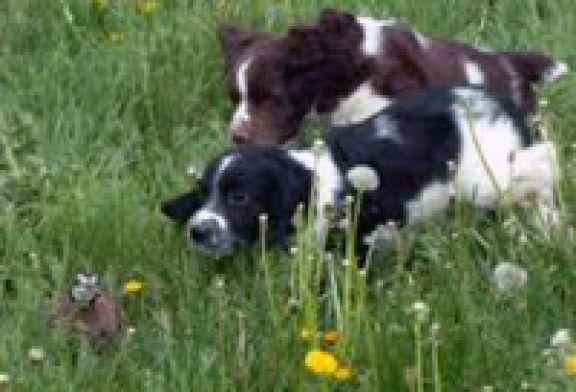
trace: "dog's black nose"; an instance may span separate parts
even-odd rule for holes
[[[209,242],[213,237],[215,233],[218,229],[218,224],[215,220],[209,219],[211,220],[205,220],[192,225],[189,230],[189,235],[191,240],[196,243],[203,244]]]

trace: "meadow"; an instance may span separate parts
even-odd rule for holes
[[[347,249],[326,255],[312,240],[304,214],[292,251],[258,247],[215,262],[187,248],[182,232],[160,219],[159,202],[190,186],[185,171],[191,163],[199,167],[228,144],[225,132],[231,109],[223,88],[222,59],[215,33],[218,22],[228,20],[271,31],[282,31],[288,24],[313,17],[327,4],[379,17],[395,17],[421,30],[501,49],[534,49],[548,53],[576,67],[576,5],[573,0],[292,0],[281,1],[231,0],[1,0],[0,5],[0,391],[375,391],[576,391],[576,347],[568,335],[576,333],[576,241],[574,223],[576,152],[576,76],[572,73],[541,90],[543,127],[559,147],[563,176],[558,189],[564,224],[551,238],[525,224],[526,218],[506,208],[494,219],[485,219],[462,204],[413,235],[397,240],[394,248],[374,256],[369,275],[355,266]],[[110,348],[98,353],[86,341],[46,327],[45,319],[54,295],[69,284],[74,273],[87,270],[100,273],[105,287],[117,296],[125,309],[127,327]],[[131,278],[143,283],[142,291],[126,294],[122,285]],[[510,267],[503,283],[493,273],[497,265]],[[30,359],[30,348],[42,348],[44,359]]]

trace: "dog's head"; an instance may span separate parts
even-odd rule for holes
[[[277,149],[252,147],[226,152],[210,164],[205,171],[197,190],[186,193],[163,203],[161,209],[164,214],[171,219],[186,224],[186,234],[190,244],[214,256],[222,256],[228,254],[239,244],[249,244],[258,241],[260,232],[260,216],[267,215],[266,238],[273,243],[283,243],[286,235],[291,229],[292,218],[298,203],[307,201],[311,178],[309,171],[290,158],[286,152]]]
[[[326,104],[324,95],[334,96],[342,86],[350,84],[350,68],[358,60],[349,54],[351,50],[356,50],[362,36],[356,25],[352,14],[326,9],[320,18],[312,24],[295,26],[282,35],[278,36],[266,33],[247,31],[235,26],[221,25],[218,32],[223,51],[228,92],[234,106],[234,111],[229,130],[232,140],[237,144],[280,145],[295,137],[304,118],[315,110],[321,110]],[[349,33],[351,29],[356,32],[352,37]],[[334,67],[334,62],[338,62],[338,67]]]

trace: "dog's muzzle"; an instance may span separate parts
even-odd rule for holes
[[[233,238],[226,221],[223,217],[211,211],[205,210],[201,210],[192,217],[189,223],[187,235],[191,246],[199,249],[215,257],[219,257],[231,252],[234,243]]]

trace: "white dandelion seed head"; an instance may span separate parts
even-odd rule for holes
[[[190,179],[195,180],[199,178],[199,171],[196,166],[192,165],[190,165],[187,169],[187,174]]]
[[[379,177],[377,172],[372,167],[365,165],[358,165],[353,167],[347,172],[346,176],[349,183],[357,190],[361,192],[368,191],[373,191],[377,189],[379,185]]]
[[[294,297],[290,297],[288,301],[288,305],[289,309],[293,310],[297,310],[300,308],[301,304],[301,303],[298,298]]]
[[[294,246],[290,248],[289,252],[291,255],[295,255],[298,254],[298,247]]]
[[[499,291],[505,292],[516,288],[523,287],[527,282],[528,278],[528,274],[526,270],[516,264],[509,262],[501,262],[494,267],[493,278],[495,286]]]
[[[412,304],[411,309],[412,313],[413,313],[417,321],[422,322],[426,320],[427,319],[430,312],[429,306],[424,302],[422,301],[417,301]]]
[[[346,267],[351,265],[351,264],[349,259],[346,258],[342,260],[342,265]]]
[[[324,150],[325,148],[325,144],[323,140],[321,139],[316,139],[313,143],[313,148],[312,146],[313,153],[317,156],[321,154]]]
[[[365,269],[359,269],[358,271],[358,275],[363,278],[366,278],[367,274],[367,270]]]
[[[520,385],[520,389],[523,390],[529,390],[533,389],[533,385],[529,381],[523,380]]]
[[[572,343],[571,335],[570,330],[566,329],[558,329],[554,334],[551,339],[551,344],[550,342],[551,347],[558,348],[565,348],[571,345]]]
[[[220,289],[224,288],[225,284],[225,283],[224,279],[221,276],[217,276],[215,279],[214,283],[216,287],[216,288]]]
[[[518,242],[521,244],[527,244],[528,242],[528,238],[526,234],[527,233],[521,232],[518,238]]]
[[[268,220],[268,215],[266,214],[260,214],[259,217],[259,221],[262,223],[266,223]]]
[[[6,385],[10,382],[10,378],[9,374],[4,373],[0,373],[0,385]]]
[[[45,351],[43,348],[37,347],[33,347],[35,348],[30,348],[28,352],[28,358],[33,362],[40,363],[38,362],[43,362],[45,358]]]
[[[435,322],[430,325],[429,333],[430,335],[430,340],[433,342],[438,342],[441,328],[440,324],[441,323]]]

